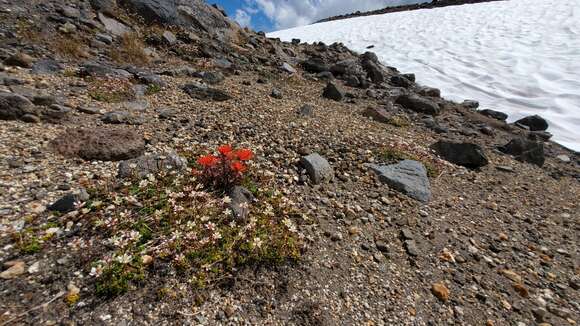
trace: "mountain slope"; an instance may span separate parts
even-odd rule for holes
[[[448,325],[575,324],[580,318],[578,306],[578,250],[580,203],[580,157],[545,138],[546,121],[530,116],[518,126],[505,122],[503,112],[476,110],[477,102],[456,103],[442,98],[440,89],[420,85],[415,76],[384,65],[373,52],[358,54],[341,44],[283,42],[237,26],[200,0],[3,0],[0,10],[0,310],[0,325]]]

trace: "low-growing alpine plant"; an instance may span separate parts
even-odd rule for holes
[[[96,294],[105,297],[113,297],[142,286],[154,286],[150,280],[165,277],[157,272],[169,268],[174,270],[174,277],[190,284],[194,290],[234,277],[236,272],[246,266],[281,264],[298,259],[304,248],[304,235],[300,233],[299,225],[307,220],[296,208],[295,204],[274,188],[275,180],[270,174],[250,171],[248,165],[254,154],[250,149],[236,148],[230,145],[222,145],[215,152],[190,161],[190,167],[193,172],[167,171],[141,179],[137,177],[120,183],[103,181],[99,184],[89,188],[90,200],[79,206],[79,210],[64,217],[62,223],[76,223],[81,222],[88,227],[80,232],[75,243],[83,248],[86,271],[94,280]],[[226,195],[233,186],[252,184],[252,192],[256,199],[248,208],[249,214],[247,220],[232,219],[232,199]],[[26,237],[26,242],[39,234],[34,233]]]

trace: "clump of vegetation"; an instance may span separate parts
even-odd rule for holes
[[[39,43],[42,39],[41,33],[41,29],[38,25],[27,19],[19,19],[16,24],[16,30],[19,38],[23,41],[33,43]]]
[[[135,94],[132,83],[129,80],[120,78],[104,77],[106,78],[96,78],[92,80],[88,88],[89,95],[94,99],[101,102],[114,103],[135,100]]]
[[[109,264],[102,272],[96,283],[96,294],[100,296],[111,297],[123,294],[129,290],[132,283],[142,281],[144,278],[143,266],[141,262],[140,258],[133,258],[131,255],[125,254],[116,257],[114,261]]]
[[[35,234],[34,230],[30,229],[31,230],[24,230],[21,232],[17,233],[13,236],[19,250],[23,254],[33,254],[42,251],[42,244],[39,238]]]
[[[155,84],[151,84],[149,85],[148,85],[146,90],[145,91],[145,95],[152,95],[160,92],[161,91],[161,87],[159,85]]]
[[[59,37],[52,43],[54,51],[59,55],[67,59],[78,59],[82,58],[86,56],[85,45],[79,40],[75,38],[68,38]]]
[[[145,51],[145,46],[138,33],[126,33],[121,37],[119,42],[119,46],[113,48],[110,52],[110,56],[113,61],[124,64],[132,64],[143,65],[149,63],[149,57]]]
[[[399,115],[395,115],[390,118],[389,117],[388,124],[398,127],[408,127],[410,124],[410,122],[406,116]]]
[[[411,151],[403,148],[405,146],[399,145],[401,146],[396,146],[386,147],[380,150],[379,155],[381,160],[387,163],[396,163],[403,160],[412,160],[420,162],[426,167],[427,173],[429,177],[437,177],[440,173],[441,169],[441,165],[436,161],[432,159],[427,156],[417,152],[413,154],[409,152]]]
[[[113,187],[103,186],[91,188],[91,201],[85,203],[79,215],[74,217],[93,226],[88,233],[102,237],[99,242],[106,246],[107,252],[91,259],[91,275],[96,278],[96,294],[107,297],[116,296],[145,283],[160,268],[148,268],[152,266],[169,266],[181,277],[186,278],[193,288],[198,289],[233,277],[236,271],[246,266],[278,264],[298,260],[303,249],[303,237],[297,227],[304,220],[289,200],[268,186],[273,180],[268,177],[249,173],[247,162],[253,156],[250,150],[236,150],[229,146],[220,146],[218,155],[204,155],[191,165],[193,172],[171,172],[142,179],[136,179]],[[223,188],[241,183],[252,183],[256,202],[251,204],[242,204],[249,212],[248,217],[242,218],[232,213],[232,199],[224,195]]]

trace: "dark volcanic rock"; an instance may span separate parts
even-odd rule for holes
[[[376,84],[380,84],[385,81],[384,73],[382,69],[379,64],[373,60],[368,59],[362,61],[362,66],[370,80],[374,83]]]
[[[29,114],[35,114],[35,109],[33,103],[25,97],[16,94],[10,93],[0,93],[0,120],[14,120],[19,119],[23,116]]]
[[[545,161],[544,147],[542,142],[533,141],[521,138],[515,138],[505,145],[498,148],[503,153],[514,156],[518,161],[531,163],[541,167]]]
[[[345,94],[343,90],[339,88],[339,86],[332,82],[329,82],[325,88],[323,92],[323,97],[337,101],[341,101],[344,97]]]
[[[312,105],[308,104],[305,104],[299,108],[298,113],[300,115],[305,117],[309,117],[314,115],[314,108]]]
[[[478,101],[470,100],[464,100],[464,102],[462,102],[462,106],[463,106],[470,109],[477,109],[479,107],[479,103]]]
[[[330,69],[328,65],[326,65],[322,59],[314,58],[312,58],[302,62],[302,66],[305,71],[312,73],[319,73],[327,71]]]
[[[105,13],[109,15],[113,15],[114,14],[117,7],[117,5],[116,0],[90,0],[90,3],[94,10]]]
[[[442,140],[430,146],[443,158],[452,163],[470,168],[478,168],[487,165],[489,162],[483,150],[479,145],[470,143],[460,143]]]
[[[483,110],[477,111],[481,114],[485,116],[490,117],[497,120],[503,121],[507,120],[508,116],[508,115],[502,112],[489,109],[485,109]]]
[[[4,60],[4,64],[8,65],[9,66],[16,66],[25,68],[29,68],[32,67],[34,59],[30,56],[24,53],[20,52],[9,57]]]
[[[140,125],[144,123],[144,119],[143,119],[128,112],[124,111],[111,111],[113,112],[108,112],[103,115],[101,119],[104,123],[111,124],[119,124],[136,125]]]
[[[533,116],[528,116],[519,120],[518,120],[514,123],[517,125],[522,125],[528,127],[530,131],[544,131],[548,129],[548,125],[547,121],[543,118],[537,115],[531,115]]]
[[[399,87],[408,88],[411,86],[412,86],[412,82],[408,79],[400,75],[396,75],[391,77],[390,82],[393,86]]]
[[[368,61],[373,62],[378,64],[379,63],[378,56],[373,52],[367,51],[360,56],[361,61]]]
[[[441,92],[439,89],[430,87],[421,87],[418,92],[418,94],[425,96],[434,97],[441,97]]]
[[[128,79],[134,77],[131,73],[121,69],[115,69],[105,65],[93,62],[86,62],[80,67],[79,72],[80,77],[113,77],[126,78]]]
[[[436,115],[440,113],[440,106],[435,102],[429,99],[427,99],[417,95],[402,95],[397,98],[396,103],[403,106],[406,109],[421,113],[432,115]]]
[[[52,59],[41,59],[34,63],[32,67],[31,72],[35,74],[55,74],[60,72],[65,68],[60,63]]]
[[[330,72],[335,76],[339,76],[357,74],[362,72],[357,60],[351,59],[349,60],[343,60],[338,62],[330,67]]]
[[[392,188],[422,202],[427,202],[431,199],[430,183],[428,178],[426,169],[422,163],[410,160],[405,160],[396,164],[390,165],[377,165],[373,164],[369,166],[374,172],[378,174],[380,181],[387,184]]]
[[[117,161],[130,159],[142,155],[145,149],[145,142],[142,136],[133,130],[125,128],[112,128],[98,127],[96,128],[87,128],[69,129],[51,142],[51,146],[59,153],[65,156],[74,157],[79,157],[86,160]]]
[[[275,88],[273,89],[272,90],[270,96],[277,99],[281,99],[283,98],[283,94],[282,91],[276,88]]]
[[[202,100],[225,101],[231,99],[232,97],[223,91],[218,89],[211,88],[203,84],[195,83],[190,83],[192,84],[187,84],[182,87],[183,91],[193,98],[195,99]]]
[[[71,109],[65,106],[64,106],[57,104],[53,104],[41,111],[42,115],[45,120],[55,122],[62,119],[66,118],[67,116],[71,111]]]
[[[383,108],[371,107],[369,107],[362,112],[363,116],[371,118],[376,121],[384,123],[388,123],[390,120],[390,116],[388,112]]]
[[[80,190],[67,194],[46,208],[50,211],[54,211],[62,213],[67,213],[72,211],[76,209],[77,203],[81,203],[88,200],[90,197],[86,190],[81,188]]]
[[[225,80],[225,76],[220,72],[203,72],[200,74],[203,81],[203,82],[214,85],[217,84],[221,83]]]

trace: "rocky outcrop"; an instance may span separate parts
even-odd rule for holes
[[[227,18],[217,9],[209,5],[204,0],[118,0],[120,5],[134,12],[143,18],[147,23],[154,24],[159,24],[169,26],[177,26],[196,29],[225,39],[234,37],[236,33],[241,32],[239,26]]]

